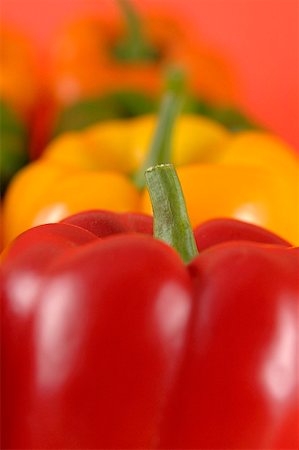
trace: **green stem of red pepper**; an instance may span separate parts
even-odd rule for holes
[[[127,27],[127,34],[124,40],[116,44],[113,49],[113,53],[116,59],[126,62],[155,61],[158,60],[160,56],[158,50],[151,45],[144,36],[142,24],[140,18],[132,4],[127,0],[118,0],[118,3]]]
[[[183,71],[179,68],[172,68],[168,74],[166,83],[167,85],[167,89],[165,95],[163,96],[158,117],[158,121],[150,147],[148,155],[140,168],[133,176],[133,180],[135,184],[141,191],[145,186],[144,172],[150,167],[161,164],[166,164],[171,161],[173,128],[177,117],[181,110],[183,102],[183,94],[185,82]]]
[[[151,200],[154,216],[154,236],[159,239],[165,242],[177,251],[186,264],[196,257],[198,252],[189,217],[187,211],[184,197],[179,180],[173,165],[169,164],[163,164],[148,169],[145,173],[145,177]]]

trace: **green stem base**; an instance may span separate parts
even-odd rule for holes
[[[189,263],[198,253],[196,244],[186,207],[185,200],[179,180],[173,165],[169,164],[163,164],[148,169],[145,173],[145,177],[152,204],[154,217],[154,236],[159,239],[165,242],[172,247],[178,252],[185,263]]]

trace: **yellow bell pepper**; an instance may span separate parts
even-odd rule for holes
[[[233,217],[263,226],[294,243],[299,243],[299,193],[298,186],[299,164],[296,154],[284,143],[270,134],[260,131],[249,131],[232,134],[217,122],[198,116],[179,116],[173,133],[171,161],[178,167],[177,171],[186,197],[187,206],[193,226],[207,219],[218,217]],[[27,166],[16,176],[7,192],[4,207],[4,238],[6,244],[27,228],[43,223],[59,221],[68,215],[87,209],[108,209],[116,211],[138,211],[152,213],[148,195],[143,189],[138,189],[132,180],[132,176],[144,161],[157,121],[153,115],[139,118],[112,121],[93,126],[81,132],[64,134],[51,143],[45,151],[41,159]],[[165,132],[170,141],[171,130],[169,126]],[[161,118],[157,130],[161,126]]]

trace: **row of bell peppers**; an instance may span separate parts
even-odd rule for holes
[[[298,242],[298,159],[292,151],[278,139],[262,131],[232,133],[215,121],[195,115],[181,116],[174,124],[181,107],[180,87],[173,83],[163,101],[158,124],[154,116],[103,123],[78,132],[64,134],[51,143],[39,160],[29,165],[17,175],[7,191],[4,208],[5,239],[7,243],[19,235],[2,255],[1,276],[2,316],[2,448],[69,448],[209,448],[294,449],[298,447],[297,418],[298,368],[296,364],[296,340],[298,336],[298,250],[291,247]],[[145,189],[144,170],[157,162],[160,166],[145,171],[151,201]],[[170,165],[161,164],[172,160],[178,168],[178,179]],[[151,211],[152,204],[155,219],[139,213]],[[236,218],[261,225],[267,229],[235,220]],[[180,187],[179,178],[185,195],[189,219]],[[233,217],[202,223],[208,218]],[[78,212],[98,208],[103,211]]]

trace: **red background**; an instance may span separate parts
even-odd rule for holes
[[[239,101],[240,105],[255,118],[284,138],[299,149],[299,0],[293,0],[135,0],[136,5],[143,12],[154,9],[168,10],[170,15],[180,17],[195,35],[199,36],[220,49],[234,65],[238,75],[242,95]],[[84,14],[117,14],[116,4],[114,0],[1,0],[1,22],[14,25],[33,39],[41,57],[50,42],[55,30],[65,22]]]

